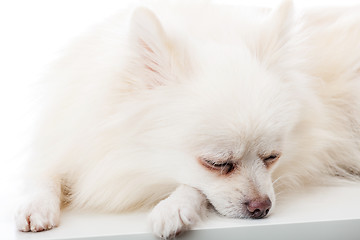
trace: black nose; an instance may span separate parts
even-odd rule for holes
[[[265,217],[268,213],[272,205],[271,201],[267,196],[266,198],[260,199],[254,199],[247,202],[245,204],[247,208],[249,214],[251,218],[255,218],[257,219]]]

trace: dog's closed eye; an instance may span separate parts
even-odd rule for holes
[[[272,165],[280,158],[281,154],[281,153],[277,151],[274,151],[269,154],[267,155],[261,155],[259,156],[262,160],[267,168],[268,168]]]
[[[199,159],[202,165],[208,168],[208,169],[216,171],[220,173],[221,174],[228,174],[233,171],[235,167],[235,163],[232,162],[228,160],[223,162],[215,161],[205,158],[201,157]]]

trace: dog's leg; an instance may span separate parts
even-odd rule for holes
[[[60,181],[52,178],[42,178],[35,181],[27,182],[26,192],[23,203],[20,206],[15,216],[16,225],[19,230],[25,232],[30,231],[35,232],[47,230],[51,229],[55,227],[59,224],[60,214],[60,202],[61,188]]]
[[[167,198],[158,203],[154,208],[151,213],[149,218],[154,234],[162,238],[166,239],[174,237],[181,232],[190,228],[198,221],[199,221],[206,210],[207,205],[207,201],[205,196],[200,192],[196,189],[185,185],[181,185]]]

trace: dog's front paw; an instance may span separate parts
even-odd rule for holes
[[[152,227],[153,232],[159,237],[166,239],[171,238],[183,231],[186,230],[199,219],[199,217],[194,209],[179,202],[173,201],[167,199],[160,202],[153,210],[150,215],[150,219]]]
[[[25,232],[31,231],[33,232],[37,232],[51,229],[58,226],[60,217],[60,210],[59,201],[56,199],[50,199],[45,197],[41,199],[33,199],[21,205],[17,212],[15,216],[15,220],[18,230]]]
[[[166,239],[172,238],[184,231],[190,229],[193,225],[199,221],[206,205],[204,196],[199,192],[191,187],[185,186],[181,186],[169,197],[158,204],[154,208],[151,213],[149,218],[151,225],[154,234],[161,238]]]

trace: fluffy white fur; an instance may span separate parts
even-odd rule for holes
[[[291,2],[285,2],[274,10],[256,9],[205,4],[152,6],[152,10],[139,8],[130,13],[122,13],[110,19],[73,44],[66,55],[55,64],[47,77],[45,106],[34,143],[32,156],[28,168],[27,197],[16,216],[17,227],[23,231],[41,231],[59,225],[60,203],[70,208],[85,208],[108,212],[121,212],[156,206],[149,217],[155,234],[165,239],[189,228],[200,219],[210,202],[220,214],[231,217],[249,217],[244,202],[270,197],[273,211],[275,203],[275,190],[286,190],[309,183],[326,183],[358,178],[360,170],[360,17],[358,9],[346,9],[310,11],[301,16],[294,16]],[[200,159],[223,163],[230,159],[236,167],[229,175],[204,167]],[[268,168],[261,158],[273,152],[281,153],[281,157]]]

